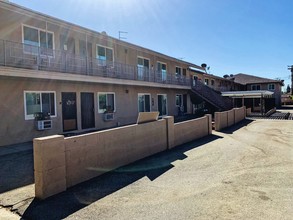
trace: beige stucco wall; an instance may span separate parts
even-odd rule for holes
[[[100,32],[93,31],[56,19],[31,12],[21,9],[21,10],[16,7],[10,6],[11,10],[0,8],[0,40],[7,40],[22,43],[22,27],[25,25],[48,31],[54,33],[54,49],[57,50],[63,49],[60,40],[60,36],[63,35],[74,40],[75,54],[80,55],[79,41],[91,43],[91,48],[88,48],[88,51],[91,51],[92,57],[96,59],[96,45],[100,45],[111,48],[113,49],[114,59],[115,62],[127,64],[137,67],[137,58],[141,57],[149,59],[150,69],[156,70],[157,66],[157,62],[162,62],[167,64],[167,72],[170,74],[175,74],[176,66],[186,69],[186,75],[189,79],[192,74],[187,68],[191,65],[181,60],[147,49],[143,47],[125,42],[100,33],[103,30],[96,30]]]
[[[227,127],[229,127],[245,119],[246,115],[246,107],[244,106],[240,108],[235,108],[231,110],[223,112],[215,112],[215,130],[218,131],[219,131]]]
[[[235,113],[235,124],[243,120],[244,118],[245,120],[246,114],[246,107],[244,106],[240,108],[236,108],[234,109]]]
[[[202,118],[181,123],[175,124],[172,116],[161,120],[147,123],[131,125],[82,135],[64,138],[62,135],[55,135],[47,137],[34,139],[35,194],[37,198],[44,199],[60,192],[64,191],[69,187],[92,178],[119,167],[143,158],[171,148],[178,145],[209,135],[212,131],[211,120],[211,115],[207,115]]]
[[[177,115],[177,110],[175,102],[175,98],[176,94],[187,94],[187,90],[181,89],[155,88],[144,86],[135,86],[93,83],[71,82],[48,80],[42,80],[22,78],[4,77],[0,77],[0,100],[4,100],[0,104],[0,146],[30,141],[34,138],[48,135],[59,134],[63,133],[61,92],[76,92],[77,102],[77,119],[78,131],[82,131],[81,124],[81,107],[80,92],[89,92],[94,94],[95,114],[95,129],[100,129],[114,127],[129,124],[136,123],[138,112],[138,93],[146,93],[151,95],[151,111],[158,111],[158,94],[167,94],[168,115]],[[34,126],[34,120],[25,120],[24,105],[24,91],[52,91],[56,92],[56,101],[57,117],[52,117],[53,126],[51,130],[37,131]],[[116,110],[114,120],[106,122],[103,119],[103,114],[98,112],[98,92],[115,92]],[[188,113],[191,113],[191,104],[189,94],[187,99],[188,105]]]
[[[102,131],[64,139],[66,154],[67,187],[77,184],[93,177],[140,159],[167,149],[166,123],[164,119],[159,121],[136,125],[133,125]]]
[[[210,117],[206,115],[204,117],[188,121],[178,123],[174,124],[174,146],[177,146],[190,141],[206,136],[210,134],[211,130],[210,123],[211,125]]]

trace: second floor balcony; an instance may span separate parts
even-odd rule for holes
[[[129,80],[142,81],[165,84],[169,84],[187,86],[191,86],[191,79],[184,76],[178,76],[174,73],[169,73],[165,71],[158,71],[143,67],[110,61],[103,60],[90,57],[82,56],[72,53],[66,51],[56,50],[14,42],[4,40],[0,40],[0,66],[3,66],[19,68],[31,69],[43,71],[67,73],[93,76],[106,77]]]

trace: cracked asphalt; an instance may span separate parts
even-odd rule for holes
[[[14,157],[10,161],[16,163],[15,167],[7,168],[7,158],[0,157],[1,173],[1,183],[6,176],[19,182],[6,188],[1,185],[0,204],[0,211],[5,208],[25,219],[146,219],[258,219],[273,220],[278,219],[292,219],[293,211],[293,121],[275,120],[245,120],[238,125],[196,141],[180,146],[170,151],[163,152],[88,181],[71,188],[65,192],[41,201],[34,199],[34,186],[31,182],[33,177],[32,157],[23,153],[21,161]],[[22,166],[16,165],[22,162]],[[21,174],[21,178],[16,177]]]

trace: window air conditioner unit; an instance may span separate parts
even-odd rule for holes
[[[37,130],[39,130],[39,131],[52,129],[52,120],[37,120],[39,121],[35,121],[35,125]]]
[[[104,113],[104,121],[109,121],[114,120],[114,113]]]

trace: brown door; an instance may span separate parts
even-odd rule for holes
[[[77,130],[77,118],[76,99],[76,93],[72,92],[62,92],[62,109],[63,127],[63,131],[65,132],[70,131]]]
[[[95,126],[94,107],[94,93],[81,93],[81,115],[82,129],[94,128]]]

